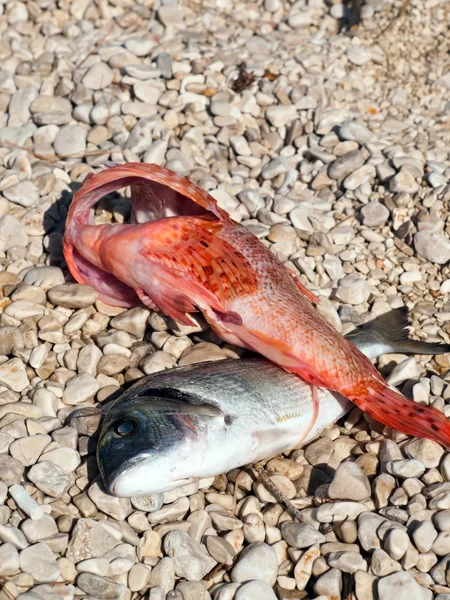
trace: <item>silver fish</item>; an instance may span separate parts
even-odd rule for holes
[[[195,480],[212,476],[271,457],[312,440],[327,426],[333,424],[352,407],[352,403],[340,395],[326,390],[318,390],[319,408],[315,412],[310,386],[295,375],[291,375],[265,359],[256,357],[197,364],[161,372],[141,379],[110,405],[104,419],[97,449],[97,459],[105,486],[112,495],[126,497],[156,494],[172,490]],[[407,313],[405,309],[398,309],[376,319],[347,336],[367,355],[372,358],[388,352],[431,354],[450,352],[450,345],[425,343],[408,339],[406,335]]]

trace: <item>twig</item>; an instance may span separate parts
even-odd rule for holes
[[[402,18],[405,14],[409,6],[410,2],[410,0],[402,0],[402,5],[398,13],[397,14],[390,22],[380,33],[379,36],[383,35],[389,31],[398,20]]]
[[[306,522],[300,511],[296,508],[280,489],[269,477],[264,470],[261,464],[256,464],[251,466],[258,475],[260,480],[273,495],[281,502],[285,505],[287,509],[298,521],[302,523],[306,523]]]
[[[90,56],[96,52],[105,42],[107,38],[112,32],[113,27],[114,25],[114,21],[113,21],[110,26],[108,30],[92,47],[88,53],[75,67],[75,69],[78,69],[82,67],[82,66]]]

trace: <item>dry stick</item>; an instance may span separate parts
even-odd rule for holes
[[[408,8],[410,1],[411,0],[402,0],[402,5],[398,13],[385,28],[381,31],[379,35],[383,35],[391,29],[396,22],[404,16]]]
[[[115,23],[113,21],[110,26],[107,32],[105,33],[103,37],[98,40],[93,46],[85,57],[76,65],[75,69],[79,69],[86,61],[89,57],[97,51],[105,42],[107,38],[112,32],[113,27]]]
[[[262,464],[256,464],[251,467],[256,471],[261,481],[272,494],[281,502],[285,505],[287,509],[298,521],[302,523],[306,523],[306,522],[300,511],[296,508],[280,489],[268,476],[261,465]]]

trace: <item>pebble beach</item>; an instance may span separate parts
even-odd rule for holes
[[[359,27],[350,29],[351,9],[339,0],[203,0],[92,0],[0,1],[0,600],[450,600],[450,452],[431,440],[412,439],[375,422],[355,408],[308,445],[263,463],[263,471],[282,494],[276,498],[253,469],[245,467],[165,493],[162,507],[152,497],[114,498],[104,490],[95,458],[99,416],[92,409],[117,396],[133,382],[164,369],[211,360],[239,359],[243,350],[221,341],[199,316],[195,327],[184,326],[144,307],[125,310],[102,303],[94,289],[73,282],[61,251],[65,219],[74,192],[89,173],[97,173],[107,161],[156,163],[188,177],[211,194],[233,219],[249,228],[321,301],[317,309],[343,334],[391,310],[407,306],[413,339],[450,344],[450,5],[444,0],[411,0],[405,11],[397,0],[369,0],[361,6]],[[434,406],[450,418],[450,354],[431,356],[382,355],[375,363],[388,382],[418,403]],[[129,217],[129,189],[101,200],[95,207],[95,223],[125,223]],[[299,523],[282,498],[287,499],[303,517]]]

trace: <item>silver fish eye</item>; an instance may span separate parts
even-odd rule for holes
[[[129,420],[125,420],[123,421],[118,423],[114,425],[114,430],[119,436],[124,437],[132,433],[134,430],[136,426],[134,422]]]

